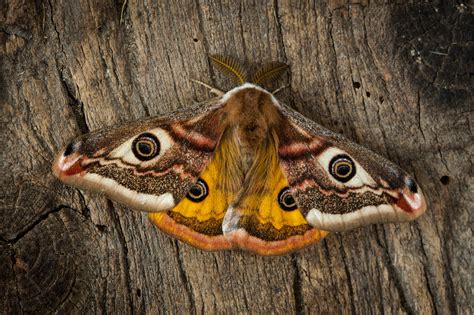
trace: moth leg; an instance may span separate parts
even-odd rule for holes
[[[225,94],[224,92],[205,83],[201,81],[193,79],[191,79],[191,81],[199,84],[209,89],[210,91],[210,93],[212,93],[218,96],[221,96]]]
[[[285,85],[287,86],[283,86],[277,89],[270,93],[274,95],[284,89],[290,87],[290,85]]]

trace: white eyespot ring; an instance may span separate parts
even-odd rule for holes
[[[167,131],[161,128],[156,128],[145,131],[129,139],[113,150],[109,153],[108,158],[115,161],[118,159],[125,163],[133,165],[141,165],[145,167],[156,162],[154,161],[164,155],[166,151],[172,147],[175,143]]]
[[[317,159],[322,168],[327,172],[328,179],[332,181],[336,186],[342,189],[350,188],[355,189],[366,186],[373,187],[378,186],[374,180],[367,172],[357,161],[356,159],[343,150],[336,147],[329,147],[318,155]],[[337,166],[342,169],[337,170]]]

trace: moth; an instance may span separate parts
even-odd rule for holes
[[[320,126],[277,100],[274,95],[260,86],[263,81],[274,78],[284,71],[285,65],[273,64],[263,67],[248,81],[244,70],[234,59],[211,55],[210,59],[240,84],[226,93],[213,89],[218,96],[208,101],[158,117],[146,119],[112,129],[103,129],[80,137],[73,141],[57,156],[52,167],[53,172],[61,181],[76,187],[104,193],[113,200],[138,210],[147,211],[150,219],[164,232],[196,247],[209,251],[239,248],[250,250],[262,255],[279,255],[303,248],[319,240],[332,231],[341,231],[376,223],[409,221],[421,215],[426,209],[426,202],[421,189],[410,175],[384,158]]]

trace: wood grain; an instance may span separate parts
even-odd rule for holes
[[[472,137],[474,27],[472,6],[458,2],[428,3],[415,1],[386,4],[364,1],[190,1],[34,1],[9,0],[0,3],[1,194],[0,217],[0,313],[299,313],[417,313],[468,314],[473,312],[472,277],[473,142]],[[100,196],[64,186],[54,179],[49,169],[55,154],[73,137],[92,130],[163,113],[207,99],[207,91],[189,81],[193,77],[227,89],[222,78],[211,66],[206,56],[210,53],[234,56],[252,66],[274,60],[289,63],[291,71],[281,83],[291,86],[277,97],[308,117],[391,159],[415,176],[428,198],[429,211],[413,223],[377,225],[331,236],[315,246],[295,254],[267,259],[242,251],[206,253],[169,238],[154,227],[142,213],[127,209]]]

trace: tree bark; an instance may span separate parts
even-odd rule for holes
[[[327,313],[454,313],[472,314],[472,194],[474,186],[472,162],[472,119],[474,58],[473,9],[469,4],[412,1],[382,4],[366,1],[228,1],[35,1],[8,0],[0,3],[0,96],[2,128],[0,242],[0,313]],[[231,55],[252,65],[279,60],[290,64],[289,75],[279,83],[290,87],[276,97],[313,120],[389,158],[415,176],[428,199],[428,212],[412,223],[375,225],[343,233],[334,233],[321,242],[295,254],[278,257],[262,257],[244,251],[204,252],[167,237],[150,223],[145,214],[127,209],[101,196],[65,186],[53,177],[49,168],[56,153],[72,138],[93,130],[171,111],[208,98],[207,91],[188,80],[194,77],[222,87],[222,79],[208,63],[207,53]]]

